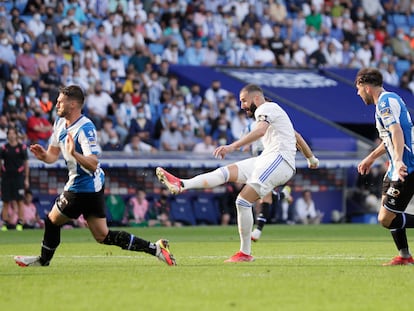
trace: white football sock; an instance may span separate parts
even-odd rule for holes
[[[246,254],[251,255],[251,233],[254,222],[253,216],[252,209],[253,204],[238,196],[236,200],[237,220],[239,232],[240,240],[241,244],[240,245],[240,251]]]
[[[210,172],[198,175],[190,179],[181,179],[183,185],[183,189],[194,189],[213,188],[217,186],[221,185],[228,181],[229,177],[229,172],[227,167],[222,167]]]

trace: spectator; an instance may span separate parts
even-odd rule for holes
[[[125,220],[126,205],[124,200],[120,195],[116,194],[111,194],[106,197],[105,202],[106,207],[108,214],[108,226],[126,226],[127,224]]]
[[[311,67],[318,68],[323,67],[327,64],[326,53],[326,45],[325,41],[321,40],[320,42],[319,40],[319,48],[309,55],[308,60],[309,63]]]
[[[355,55],[358,60],[362,63],[363,67],[367,67],[370,66],[371,62],[373,59],[373,54],[370,47],[369,42],[366,41],[362,43],[362,48],[359,48],[356,53]]]
[[[203,65],[209,66],[213,66],[217,64],[219,56],[217,47],[214,41],[215,40],[210,39],[207,43],[207,47],[205,50],[205,56],[204,60]]]
[[[397,28],[396,33],[391,39],[391,46],[394,54],[398,57],[403,59],[412,60],[414,59],[414,50],[412,49],[408,40],[406,40],[406,36],[403,28]]]
[[[232,135],[234,139],[240,139],[244,131],[247,127],[249,125],[250,121],[247,119],[246,114],[243,110],[239,110],[234,118],[232,118],[230,123],[231,131]]]
[[[180,30],[180,26],[178,20],[174,19],[171,19],[169,26],[170,27],[166,27],[163,33],[163,37],[162,39],[163,41],[167,41],[171,43],[174,42],[177,44],[178,52],[183,53],[185,49],[185,45],[183,36],[182,35]]]
[[[35,37],[37,37],[41,34],[45,32],[45,25],[43,21],[39,12],[36,12],[28,22],[28,27]]]
[[[137,188],[135,195],[131,197],[128,201],[126,213],[124,223],[129,222],[127,223],[131,226],[143,225],[141,224],[147,225],[147,215],[149,208],[149,204],[147,198],[146,200],[146,195],[145,191],[141,188]]]
[[[63,86],[68,86],[74,84],[70,66],[68,63],[64,63],[61,67],[60,84]]]
[[[42,108],[38,105],[34,110],[34,115],[30,116],[27,121],[26,130],[28,140],[30,144],[39,144],[46,148],[47,148],[47,143],[52,133],[53,128],[49,121],[42,114]]]
[[[98,56],[103,57],[107,54],[113,53],[110,50],[110,44],[109,37],[105,31],[105,28],[102,24],[98,26],[98,30],[97,34],[91,37],[91,42],[98,55]]]
[[[7,98],[7,96],[12,93],[14,94],[18,89],[19,93],[15,94],[19,99],[22,94],[23,88],[23,86],[18,69],[15,67],[11,67],[10,70],[10,75],[5,84],[5,92],[4,94]]]
[[[221,146],[225,145],[230,144],[234,141],[234,138],[231,130],[228,123],[229,123],[225,117],[226,116],[220,116],[217,123],[217,127],[212,133],[212,137],[215,142],[219,145]]]
[[[302,67],[302,68],[307,66],[307,56],[304,50],[299,46],[298,42],[293,42],[292,44],[291,51],[292,57],[291,61],[291,65],[294,67]]]
[[[178,64],[179,62],[179,54],[178,45],[176,41],[172,41],[163,52],[161,56],[162,60],[165,60],[172,64]]]
[[[118,50],[115,50],[113,54],[113,57],[108,60],[109,69],[113,69],[116,70],[117,77],[121,79],[125,79],[126,75],[126,70],[124,61],[121,56],[121,52],[118,48]]]
[[[129,58],[128,65],[132,65],[136,72],[140,74],[144,73],[146,66],[151,63],[152,60],[150,54],[145,46],[136,45],[131,48],[132,51],[135,51],[131,57]]]
[[[202,41],[200,40],[196,40],[193,44],[190,40],[188,45],[189,46],[187,46],[183,56],[183,63],[187,65],[194,65],[199,66],[205,63],[205,56],[206,52],[202,45]]]
[[[122,151],[123,149],[123,145],[120,140],[118,133],[116,131],[112,131],[114,132],[111,132],[108,142],[103,145],[102,148],[103,151]]]
[[[214,151],[216,147],[211,136],[209,135],[205,135],[202,141],[195,144],[194,148],[193,148],[192,152],[196,154],[203,154],[212,156]]]
[[[19,130],[26,127],[23,126],[27,119],[26,114],[26,108],[25,103],[20,101],[18,102],[15,93],[11,93],[6,97],[6,101],[3,105],[3,113],[7,118],[10,121],[14,121],[19,128]]]
[[[94,48],[91,41],[89,40],[85,40],[84,47],[80,52],[79,57],[80,64],[85,64],[85,60],[88,58],[90,58],[92,60],[92,64],[98,64],[99,60],[99,56],[95,49]]]
[[[102,121],[105,117],[109,115],[113,115],[113,106],[114,104],[112,99],[107,92],[102,89],[102,85],[100,82],[96,82],[94,89],[94,93],[88,95],[86,99],[86,106],[88,113],[88,115],[92,120],[99,131],[102,127]]]
[[[184,147],[182,133],[178,130],[178,126],[176,121],[171,121],[168,128],[162,132],[160,139],[160,142],[161,150],[166,151],[184,151]]]
[[[129,56],[133,55],[135,53],[143,52],[145,56],[149,55],[145,52],[145,40],[143,34],[135,31],[135,25],[132,23],[128,23],[126,26],[127,31],[123,34],[122,42],[124,47],[124,50],[127,54]],[[140,72],[139,70],[136,71]]]
[[[15,64],[16,60],[16,57],[13,50],[12,45],[11,37],[3,30],[5,29],[0,29],[0,80],[4,80],[10,77],[10,71],[11,67]]]
[[[45,29],[45,31],[40,34],[40,35],[36,37],[35,44],[34,42],[35,51],[40,52],[42,52],[47,49],[48,53],[51,52],[52,54],[56,54],[58,50],[57,48],[56,37],[53,31],[53,25],[49,24],[46,24]]]
[[[218,107],[220,102],[224,102],[225,98],[229,93],[230,92],[226,90],[221,87],[221,81],[219,80],[213,80],[211,83],[210,87],[205,91],[204,96],[208,104],[209,109],[213,116],[218,114]]]
[[[42,110],[43,115],[44,114],[48,114],[49,118],[52,119],[53,108],[53,103],[50,98],[49,93],[48,91],[42,91],[40,99],[39,104]]]
[[[269,9],[268,9],[271,21],[276,24],[282,24],[286,19],[288,15],[287,14],[287,10],[286,6],[283,1],[284,0],[269,0]]]
[[[203,102],[203,98],[200,94],[200,85],[196,84],[193,84],[189,93],[185,95],[185,103],[188,104],[189,104],[196,109],[200,107],[201,106]]]
[[[154,221],[150,218],[155,218],[150,216],[149,225],[151,226],[156,223],[158,222],[163,226],[167,227],[171,227],[171,222],[169,217],[170,211],[170,205],[168,199],[169,193],[167,189],[163,188],[161,191],[159,199],[155,202],[153,206],[155,217],[157,221]]]
[[[113,32],[109,35],[109,39],[110,49],[113,51],[118,51],[122,53],[123,54],[127,54],[128,51],[124,49],[123,40],[122,26],[120,25],[114,25],[112,31]]]
[[[260,46],[258,50],[256,51],[255,56],[255,64],[259,66],[266,66],[275,65],[276,61],[275,54],[271,51],[269,47],[268,40],[266,39],[261,39],[260,42]]]
[[[323,214],[315,208],[315,204],[312,198],[311,190],[304,190],[302,193],[302,197],[298,198],[295,204],[295,209],[297,218],[297,222],[303,224],[319,224],[323,218]]]
[[[318,44],[317,34],[315,28],[312,26],[308,26],[305,34],[299,38],[298,43],[299,43],[299,47],[303,49],[308,57],[310,55],[317,50],[319,45]]]
[[[37,68],[39,69],[39,73],[42,74],[47,73],[49,69],[49,63],[52,61],[56,61],[56,57],[55,54],[50,53],[50,51],[49,46],[47,42],[43,43],[40,48],[40,53],[36,54]]]
[[[22,49],[24,43],[26,42],[31,44],[34,41],[35,37],[31,31],[26,24],[24,20],[18,20],[18,29],[17,27],[14,37],[13,35],[13,40],[15,44],[15,49],[19,52],[19,54]]]
[[[98,80],[99,81],[100,85],[103,82],[98,79],[100,79],[99,72],[94,63],[93,62],[92,58],[88,57],[84,59],[84,65],[79,69],[79,73],[82,80],[87,81],[90,85],[89,89],[93,89]]]
[[[62,55],[67,61],[71,61],[72,54],[74,51],[73,42],[71,32],[69,25],[64,25],[60,34],[58,35],[56,40],[57,42],[58,55]]]
[[[61,85],[60,77],[57,68],[56,62],[53,60],[51,60],[48,65],[48,71],[45,72],[40,75],[39,87],[41,91],[42,92],[48,91],[50,99],[53,102],[55,102],[57,98],[58,94],[58,89]]]
[[[339,67],[341,66],[343,62],[342,58],[342,54],[340,50],[338,50],[336,46],[333,42],[329,42],[328,45],[327,49],[324,54],[325,56],[326,61],[326,65],[329,67]]]
[[[197,139],[192,128],[190,123],[186,123],[184,124],[183,124],[181,132],[182,133],[183,141],[182,141],[184,148],[185,151],[192,151],[197,141]]]
[[[6,8],[4,5],[0,5],[0,29],[1,29],[8,33],[13,35],[15,31],[11,20],[9,18],[7,10],[6,12]]]
[[[31,52],[32,46],[29,42],[24,42],[22,46],[23,48],[23,53],[19,54],[16,59],[16,65],[20,75],[23,88],[24,91],[26,92],[30,85],[36,85],[39,78],[39,70],[36,59],[33,53]]]
[[[25,102],[28,109],[28,111],[29,111],[33,112],[36,107],[40,107],[40,100],[37,95],[36,89],[34,86],[30,86],[28,90],[27,95],[25,98]]]
[[[143,105],[139,105],[138,107],[137,105],[137,111],[136,118],[132,119],[131,118],[131,123],[129,129],[129,137],[131,137],[135,135],[138,135],[142,141],[148,144],[152,145],[153,141],[152,142],[153,127],[152,122],[146,118],[145,114],[144,107]]]
[[[133,104],[132,99],[132,97],[130,93],[125,93],[123,102],[117,108],[115,113],[117,121],[117,124],[124,129],[125,129],[125,134],[123,138],[120,140],[124,141],[123,139],[127,136],[133,119],[137,118],[137,112],[136,108]]]
[[[163,33],[162,29],[160,25],[156,20],[155,16],[153,12],[149,12],[147,21],[144,25],[145,31],[145,41],[148,43],[159,43]]]
[[[123,148],[123,150],[126,154],[131,155],[139,155],[144,154],[157,153],[157,149],[149,144],[143,142],[138,134],[136,134],[131,137],[130,142],[126,144]]]
[[[44,228],[44,222],[40,217],[37,211],[37,207],[36,206],[33,202],[33,195],[31,191],[31,190],[26,189],[25,192],[23,203],[24,217],[24,228]]]

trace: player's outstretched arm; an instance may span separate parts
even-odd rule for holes
[[[310,147],[304,139],[301,134],[296,131],[295,132],[296,142],[296,146],[298,150],[302,153],[307,160],[309,168],[314,169],[318,168],[319,164],[319,160],[315,157]]]
[[[36,158],[46,163],[53,163],[57,161],[59,157],[60,152],[60,148],[59,147],[51,146],[50,144],[47,150],[39,144],[35,144],[30,146],[30,150],[34,155]]]

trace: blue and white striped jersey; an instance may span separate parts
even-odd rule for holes
[[[98,155],[100,154],[100,149],[97,140],[97,134],[95,126],[91,120],[84,116],[82,116],[67,129],[64,118],[57,118],[54,125],[54,132],[50,139],[50,143],[52,146],[59,147],[67,164],[69,178],[64,188],[65,191],[70,191],[79,193],[98,192],[102,189],[104,182],[104,173],[99,164],[96,171],[92,172],[81,166],[76,161],[66,150],[66,144],[67,134],[70,133],[74,139],[75,149],[77,152],[86,156],[93,154]]]
[[[378,103],[376,107],[376,125],[379,135],[383,142],[390,160],[390,165],[387,173],[389,178],[394,181],[398,180],[398,172],[394,172],[394,145],[389,127],[394,124],[400,124],[403,132],[404,140],[404,144],[403,161],[407,167],[407,172],[410,173],[414,172],[414,162],[413,143],[414,145],[413,124],[410,115],[404,102],[400,96],[392,92],[383,92],[378,99]]]

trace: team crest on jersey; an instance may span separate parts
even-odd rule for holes
[[[88,140],[91,147],[96,146],[97,144],[97,142],[93,131],[88,131]]]
[[[391,114],[391,110],[388,106],[387,108],[381,109],[379,112],[382,117],[390,116]]]

